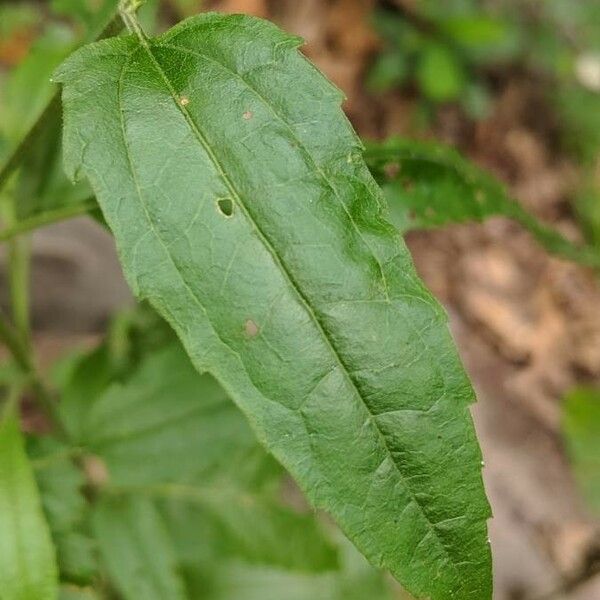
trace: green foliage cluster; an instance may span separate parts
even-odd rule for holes
[[[420,96],[419,113],[430,117],[432,108],[441,103],[452,102],[461,105],[467,115],[477,121],[489,113],[492,85],[502,71],[530,72],[534,76],[550,107],[554,109],[563,144],[582,165],[582,183],[574,194],[573,202],[589,241],[595,248],[600,248],[600,183],[598,173],[600,157],[600,6],[596,0],[551,0],[533,3],[526,0],[486,3],[479,0],[450,0],[446,2],[423,0],[417,3],[389,2],[389,8],[375,11],[374,24],[383,40],[383,47],[371,68],[368,80],[373,91],[379,92],[398,87],[414,87]]]
[[[380,92],[395,87],[414,85],[426,101],[434,104],[453,101],[460,102],[470,115],[477,118],[484,116],[488,111],[489,93],[484,83],[476,75],[477,66],[485,62],[505,59],[513,53],[517,44],[515,33],[504,19],[474,7],[469,10],[457,10],[456,2],[428,4],[420,2],[415,10],[381,9],[374,13],[374,24],[384,41],[384,48],[372,66],[367,82],[373,91]]]
[[[243,417],[212,377],[197,373],[169,328],[146,306],[121,316],[111,335],[97,349],[71,354],[55,365],[50,376],[61,397],[60,416],[66,430],[63,436],[27,435],[27,457],[15,417],[4,416],[0,438],[0,497],[3,538],[0,563],[3,598],[55,598],[58,584],[57,566],[60,570],[60,598],[106,598],[117,592],[122,599],[254,598],[270,589],[274,599],[290,588],[300,598],[320,597],[333,600],[350,597],[392,599],[388,584],[320,517],[305,507],[291,508],[284,495],[293,491],[280,466],[262,448]]]
[[[527,229],[542,246],[552,253],[594,268],[600,268],[600,253],[593,245],[576,245],[551,228],[541,223],[510,197],[504,186],[492,176],[463,157],[456,150],[439,143],[392,138],[383,143],[371,143],[366,146],[365,159],[373,175],[382,188],[388,204],[388,218],[402,232],[440,227],[454,223],[482,222],[492,217],[500,216],[514,220]]]
[[[433,102],[461,101],[467,110],[477,107],[468,103],[470,98],[488,98],[485,69],[518,64],[539,71],[564,83],[577,82],[577,63],[582,53],[597,52],[600,35],[600,14],[597,2],[589,0],[574,3],[569,0],[552,0],[534,5],[522,0],[513,0],[509,2],[485,3],[478,0],[450,0],[444,3],[424,0],[417,3],[389,2],[389,7],[376,10],[373,21],[385,44],[371,71],[371,83],[374,89],[382,90],[414,83],[425,98]],[[560,91],[568,106],[577,104],[573,87],[561,87]],[[587,123],[592,110],[579,117],[580,122]],[[475,109],[470,115],[477,117],[482,115]],[[587,132],[586,139],[595,136],[595,132]]]

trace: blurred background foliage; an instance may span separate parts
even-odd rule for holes
[[[279,467],[259,449],[245,423],[213,381],[194,373],[169,332],[147,307],[136,307],[103,319],[108,331],[83,349],[69,352],[51,366],[51,380],[61,396],[63,416],[78,444],[69,449],[43,435],[44,426],[26,414],[27,441],[62,572],[64,600],[103,598],[204,598],[224,600],[343,600],[407,598],[387,576],[368,566],[325,517],[313,513]],[[393,223],[403,232],[508,216],[528,229],[544,247],[564,257],[582,259],[570,242],[587,243],[585,264],[598,266],[600,254],[600,2],[596,0],[390,0],[357,2],[320,2],[339,6],[340,22],[354,36],[351,16],[359,12],[369,40],[367,60],[359,67],[359,93],[345,88],[343,69],[337,81],[349,94],[349,114],[366,138],[383,138],[399,133],[428,140],[415,144],[403,138],[368,143],[368,163],[385,190]],[[109,23],[117,0],[54,0],[0,2],[0,166],[44,111],[48,111],[40,141],[2,193],[16,199],[14,205],[2,201],[2,219],[6,229],[51,210],[88,210],[93,199],[86,183],[71,184],[62,173],[60,146],[60,111],[51,72],[76,46],[96,38]],[[498,110],[499,98],[512,81],[528,81],[536,90],[527,115],[550,155],[568,164],[569,181],[556,215],[542,225],[491,176],[440,142],[451,142],[466,155],[474,155],[471,135],[446,135],[440,124],[450,110],[463,131],[484,131]],[[560,438],[587,506],[597,512],[600,500],[600,400],[597,377],[600,364],[575,369],[578,386],[558,385],[568,392],[560,410]],[[147,0],[139,16],[147,32],[160,32],[180,19],[206,9],[246,10],[276,20],[283,14],[298,14],[298,33],[303,34],[303,7],[282,1]],[[372,104],[377,111],[387,101],[405,106],[403,127],[360,126]],[[590,580],[598,570],[597,560],[583,561],[557,585],[566,599],[572,582]],[[183,433],[165,416],[166,404],[188,422]],[[519,364],[526,361],[517,342],[506,351]],[[331,41],[323,34],[325,45],[347,48],[361,40]],[[309,36],[307,54],[318,57],[317,44]],[[5,382],[12,368],[6,363],[0,371],[0,381]],[[510,183],[510,168],[494,169]],[[116,409],[124,416],[118,425],[111,420]],[[519,337],[519,327],[509,326],[511,336]],[[145,553],[149,547],[157,554],[152,562]],[[530,598],[517,592],[508,598]],[[600,548],[596,537],[591,550]]]
[[[589,239],[600,248],[600,190],[598,158],[600,149],[600,4],[595,0],[549,0],[545,1],[513,0],[498,2],[451,0],[444,2],[424,0],[418,2],[383,2],[384,6],[375,10],[373,17],[374,27],[385,42],[369,73],[367,83],[375,93],[401,87],[412,90],[422,100],[416,116],[421,127],[426,128],[438,104],[452,102],[459,104],[470,119],[484,119],[491,110],[499,72],[518,69],[528,73],[538,82],[560,123],[560,141],[583,166],[582,179],[573,202]]]

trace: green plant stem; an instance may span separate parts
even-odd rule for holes
[[[15,326],[24,345],[28,350],[30,345],[29,304],[30,253],[30,240],[24,237],[17,239],[11,239],[8,248],[8,275],[12,315]],[[2,218],[10,229],[17,221],[16,201],[13,195],[5,194],[2,198]]]
[[[57,209],[44,212],[18,222],[0,232],[0,242],[11,240],[17,236],[44,226],[63,221],[74,217],[83,215],[95,209],[97,205],[93,195],[80,203],[72,206],[61,207]]]
[[[119,0],[119,11],[124,24],[130,33],[135,34],[142,43],[146,46],[148,39],[137,18],[137,10],[142,5],[144,0]]]
[[[30,350],[30,308],[29,297],[30,279],[31,249],[30,240],[27,236],[10,240],[9,248],[9,270],[11,305],[14,324],[26,349]]]
[[[35,395],[36,400],[54,427],[58,435],[62,437],[66,437],[66,432],[61,419],[56,402],[51,393],[46,387],[40,375],[29,351],[20,338],[17,332],[7,321],[4,317],[0,315],[0,341],[2,341],[11,353],[16,363],[28,380],[30,386]]]

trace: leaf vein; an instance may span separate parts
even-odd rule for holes
[[[401,480],[405,482],[406,489],[415,503],[424,519],[429,532],[441,548],[449,563],[458,575],[458,570],[448,548],[429,517],[424,507],[417,499],[398,463],[393,459],[394,455],[367,402],[363,397],[357,384],[351,376],[348,369],[321,322],[311,305],[278,255],[273,246],[247,208],[235,186],[228,176],[207,140],[187,108],[178,101],[178,95],[148,43],[141,43],[140,48],[144,50],[172,97],[174,103],[196,136],[198,141],[211,161],[214,167],[231,193],[237,200],[241,209],[254,228],[259,238],[277,266],[285,276],[288,282],[314,323],[355,392],[356,397],[360,400],[367,413],[384,449],[389,455]],[[206,310],[202,307],[205,314]]]

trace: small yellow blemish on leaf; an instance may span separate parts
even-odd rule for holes
[[[88,455],[83,458],[83,468],[86,479],[89,485],[94,488],[100,488],[104,486],[109,479],[109,474],[107,466],[103,459],[95,455]]]
[[[259,330],[259,329],[258,325],[253,321],[254,320],[248,319],[245,323],[244,329],[247,336],[250,337],[254,337],[258,334]]]
[[[190,101],[188,97],[184,96],[182,96],[179,101],[181,106],[185,106],[189,104]]]
[[[245,111],[242,116],[244,120],[249,120],[253,117],[253,113],[250,111]]]

